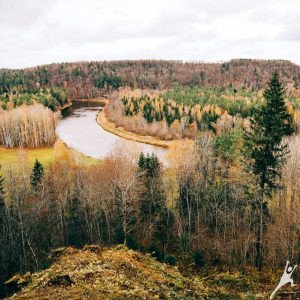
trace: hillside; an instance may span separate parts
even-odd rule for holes
[[[98,246],[87,246],[82,250],[71,248],[62,248],[53,252],[52,257],[54,261],[50,268],[32,275],[28,273],[23,276],[16,276],[7,282],[12,285],[18,282],[19,286],[23,286],[22,290],[9,299],[251,299],[255,295],[256,299],[263,299],[266,290],[273,288],[267,275],[258,276],[255,272],[248,278],[240,273],[221,273],[210,276],[193,276],[185,277],[179,272],[178,267],[171,266],[158,262],[148,254],[142,254],[120,245],[112,248],[102,249]]]
[[[50,87],[58,87],[65,88],[69,92],[68,96],[71,98],[92,98],[98,96],[103,89],[97,88],[104,83],[103,80],[99,83],[99,76],[108,81],[114,88],[120,85],[125,85],[135,88],[141,88],[164,89],[169,88],[175,84],[188,85],[196,85],[216,87],[231,87],[240,88],[244,87],[249,89],[258,90],[264,88],[273,71],[278,70],[282,81],[291,88],[299,88],[300,82],[300,66],[288,61],[280,60],[259,60],[238,59],[227,62],[219,63],[168,61],[143,60],[137,61],[81,62],[72,63],[52,64],[43,66],[39,66],[22,70],[10,70],[4,69],[0,70],[0,90],[16,86],[24,85],[31,88],[41,87],[45,88]]]

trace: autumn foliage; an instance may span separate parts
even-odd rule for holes
[[[6,147],[12,148],[15,147],[31,147],[33,148],[48,145],[53,145],[56,139],[55,129],[58,119],[57,113],[54,113],[49,109],[40,104],[37,104],[29,106],[23,105],[23,106],[10,110],[0,110],[0,144]]]

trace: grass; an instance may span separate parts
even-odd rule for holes
[[[9,149],[2,147],[0,147],[0,163],[3,169],[5,169],[12,165],[19,163],[21,157],[22,157],[24,154],[28,164],[33,165],[34,162],[37,158],[43,165],[47,166],[50,162],[54,161],[55,156],[54,153],[54,148],[52,147],[47,147],[32,149],[21,149],[17,148]]]
[[[2,170],[6,170],[9,166],[17,164],[20,162],[21,157],[25,157],[28,166],[33,166],[35,160],[38,159],[43,165],[47,167],[49,163],[54,162],[56,156],[55,151],[55,146],[53,147],[46,147],[30,149],[25,149],[15,148],[11,149],[0,147],[0,163]],[[100,162],[100,160],[87,156],[73,149],[67,147],[67,146],[60,142],[60,147],[64,147],[64,151],[68,151],[75,156],[80,163],[86,165],[92,165]]]
[[[281,273],[275,274],[269,270],[260,272],[251,267],[247,268],[242,272],[222,272],[216,269],[207,269],[202,272],[192,272],[186,277],[176,267],[161,263],[149,255],[136,251],[130,250],[122,245],[107,248],[94,245],[89,245],[80,250],[72,248],[60,248],[52,252],[52,263],[48,268],[36,273],[20,275],[16,275],[6,282],[7,284],[16,283],[23,286],[22,290],[14,296],[14,299],[49,299],[49,295],[54,299],[125,299],[206,299],[250,300],[267,299],[276,285]]]

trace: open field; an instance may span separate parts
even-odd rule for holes
[[[14,165],[19,163],[23,156],[26,160],[28,166],[32,166],[37,158],[42,164],[46,166],[50,163],[54,161],[57,154],[56,155],[55,147],[58,143],[57,141],[54,147],[46,147],[31,149],[23,149],[15,148],[11,149],[0,147],[0,164],[5,171],[10,165]],[[87,156],[75,150],[66,147],[63,143],[59,142],[59,146],[63,148],[64,151],[68,151],[75,156],[76,160],[85,165],[90,165],[98,163],[100,160]]]
[[[32,149],[22,149],[16,148],[10,149],[2,147],[0,147],[0,163],[3,169],[5,169],[11,165],[17,164],[20,160],[23,155],[24,155],[29,165],[33,165],[33,164],[36,158],[37,159],[44,165],[48,165],[50,162],[54,161],[54,148],[52,147],[47,147]]]

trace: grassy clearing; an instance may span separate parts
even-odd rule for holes
[[[28,164],[29,165],[33,165],[34,162],[37,158],[43,165],[47,165],[51,162],[54,161],[55,156],[54,153],[54,148],[52,147],[47,147],[32,149],[21,149],[17,148],[9,149],[2,147],[0,147],[0,163],[3,169],[7,169],[10,165],[14,165],[20,162],[20,159],[25,158]]]
[[[57,152],[56,148],[59,147],[61,152],[61,150],[66,151],[75,156],[77,161],[81,164],[90,165],[97,164],[100,160],[87,156],[73,149],[67,147],[61,142],[57,142],[54,147],[46,147],[30,149],[25,149],[15,148],[11,149],[0,147],[0,164],[5,171],[10,166],[14,165],[19,164],[21,160],[25,159],[28,166],[32,166],[37,158],[44,166],[50,165],[49,163],[53,162],[57,156]]]

